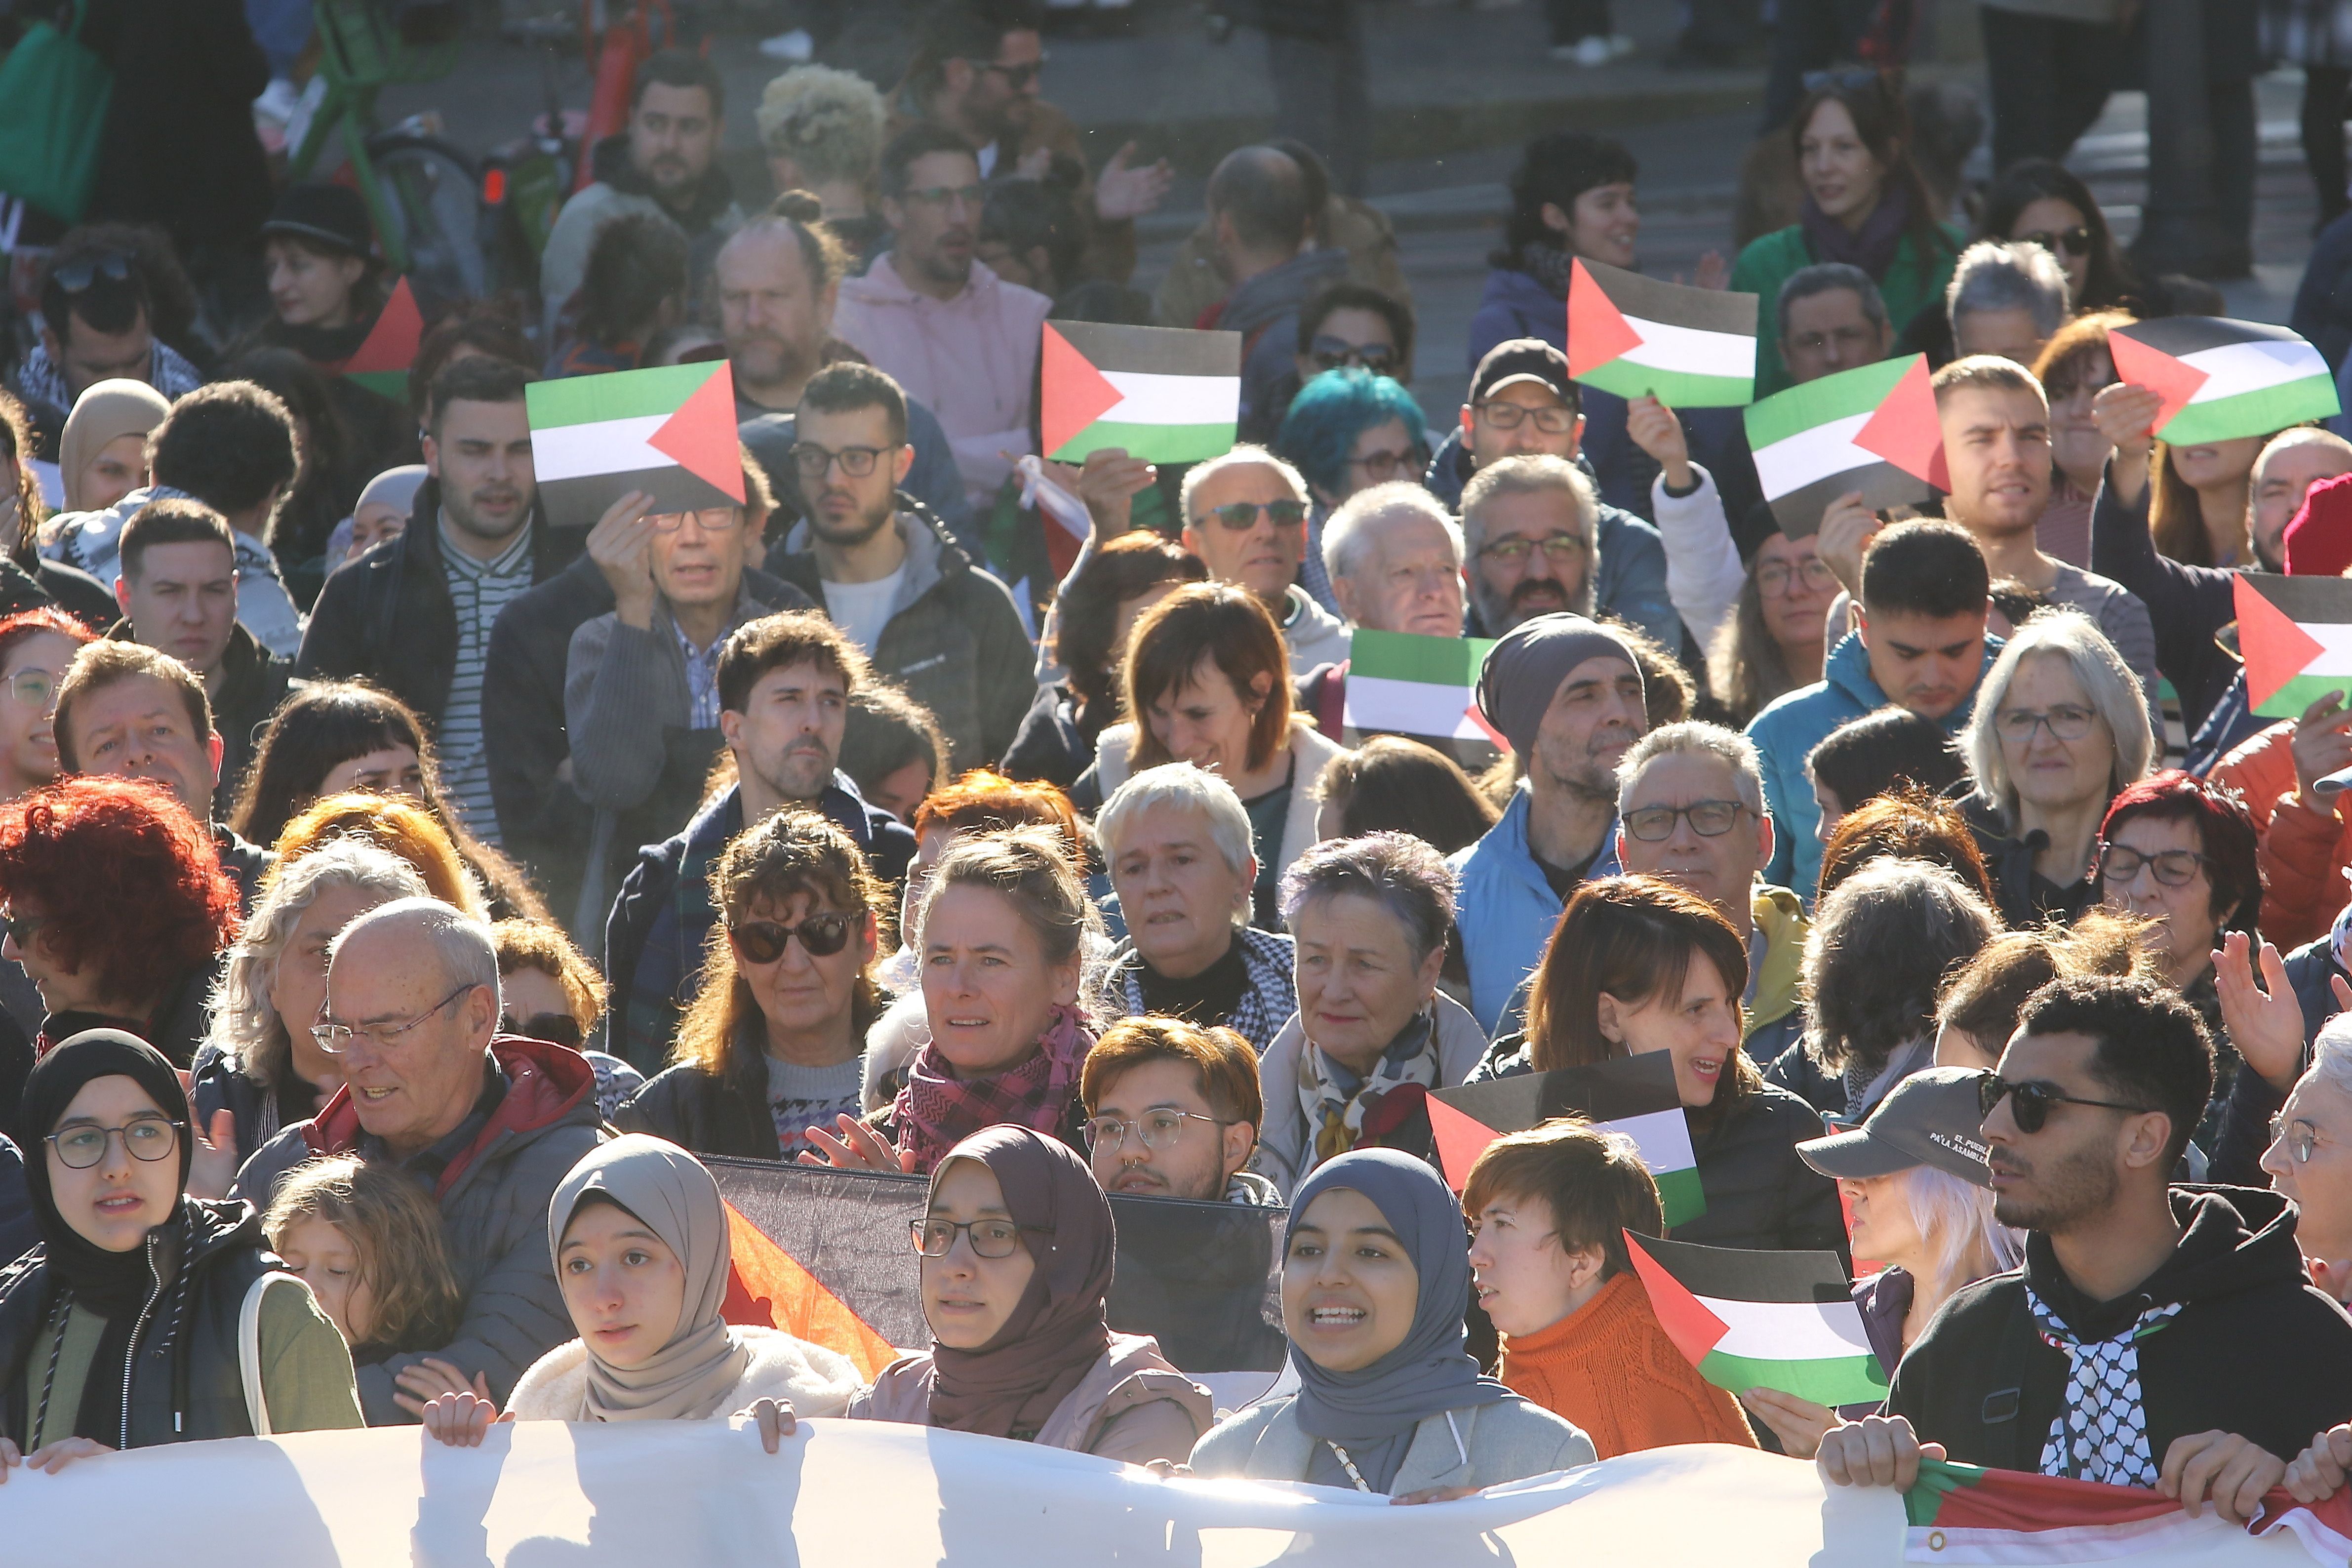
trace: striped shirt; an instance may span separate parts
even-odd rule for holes
[[[457,627],[455,666],[449,698],[439,726],[440,773],[446,793],[456,803],[467,828],[492,847],[501,843],[490,788],[481,717],[483,675],[491,628],[500,610],[532,586],[531,536],[527,527],[502,553],[485,563],[454,544],[446,514],[441,521],[441,555]]]

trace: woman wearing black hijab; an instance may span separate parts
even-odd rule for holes
[[[26,1082],[18,1118],[40,1245],[0,1273],[0,1481],[18,1463],[50,1471],[93,1453],[179,1441],[362,1426],[348,1348],[300,1280],[278,1272],[253,1209],[240,1201],[204,1201],[183,1195],[191,1160],[190,1107],[174,1068],[155,1048],[120,1030],[91,1030],[65,1040],[35,1068]],[[255,1395],[248,1398],[240,1322],[247,1297],[257,1292]]]
[[[1482,1375],[1466,1350],[1463,1319],[1471,1284],[1459,1205],[1430,1164],[1397,1151],[1360,1149],[1318,1167],[1295,1193],[1286,1229],[1282,1289],[1285,1325],[1301,1390],[1238,1413],[1206,1434],[1193,1452],[1191,1468],[1199,1475],[1302,1481],[1391,1495],[1399,1502],[1427,1502],[1595,1461],[1594,1445],[1579,1427]]]

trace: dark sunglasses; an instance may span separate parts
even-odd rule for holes
[[[2005,1097],[2011,1101],[2011,1116],[2020,1131],[2030,1135],[2040,1132],[2046,1124],[2052,1105],[2067,1104],[2114,1110],[2134,1113],[2145,1113],[2152,1108],[2068,1096],[2048,1084],[2036,1081],[2011,1082],[1988,1073],[1979,1079],[1978,1090],[1980,1113],[1988,1118]]]
[[[794,927],[766,921],[753,921],[729,928],[730,936],[740,956],[755,963],[765,964],[778,961],[784,952],[790,940],[796,936],[811,957],[830,957],[842,952],[849,941],[853,918],[844,915],[823,915],[811,917]]]
[[[68,294],[78,294],[89,289],[99,275],[117,283],[127,281],[131,275],[132,258],[128,253],[107,251],[63,264],[51,270],[50,278]]]
[[[584,1032],[577,1020],[568,1014],[540,1013],[520,1021],[510,1013],[501,1016],[499,1028],[502,1033],[558,1044],[575,1050],[581,1048],[584,1039]]]
[[[1337,337],[1318,335],[1313,339],[1308,352],[1310,357],[1319,369],[1326,371],[1349,365],[1358,365],[1377,374],[1386,374],[1401,363],[1402,355],[1394,346],[1388,344],[1357,344]]]
[[[2033,231],[2016,237],[2019,241],[2039,244],[2054,254],[2062,253],[2072,257],[2088,257],[2092,251],[2095,237],[2087,226],[2076,226],[2062,231]]]
[[[1261,512],[1270,517],[1276,526],[1285,527],[1297,526],[1306,520],[1308,509],[1306,502],[1286,499],[1265,503],[1234,502],[1211,509],[1203,515],[1213,518],[1228,531],[1243,531],[1255,526]]]

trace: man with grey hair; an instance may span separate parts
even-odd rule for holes
[[[1591,483],[1573,462],[1546,455],[1510,456],[1481,468],[1464,489],[1461,511],[1465,555],[1465,579],[1483,635],[1498,637],[1537,616],[1559,612],[1592,616],[1599,563],[1598,501]]]
[[[265,1210],[290,1170],[313,1155],[345,1154],[399,1172],[436,1194],[450,1263],[464,1299],[461,1321],[447,1346],[401,1353],[357,1369],[362,1406],[372,1426],[416,1418],[426,1398],[482,1384],[501,1403],[534,1360],[574,1335],[547,1254],[546,1216],[552,1194],[574,1163],[603,1140],[593,1072],[580,1054],[557,1044],[497,1034],[501,986],[489,928],[436,899],[407,897],[376,907],[347,925],[331,947],[326,1001],[314,1032],[347,1077],[313,1119],[287,1128],[256,1152],[239,1172],[235,1194]]]
[[[1186,475],[1180,494],[1182,546],[1205,563],[1212,579],[1241,585],[1268,609],[1285,638],[1294,679],[1347,658],[1348,628],[1295,583],[1307,546],[1309,490],[1295,467],[1265,447],[1244,444],[1192,468]]]
[[[1335,596],[1348,622],[1355,628],[1450,637],[1460,636],[1463,622],[1465,549],[1461,529],[1441,505],[1418,483],[1394,481],[1361,489],[1340,505],[1326,523],[1322,542],[1324,562]],[[1332,740],[1343,740],[1347,662],[1315,668],[1297,683],[1295,703]]]
[[[1946,292],[1946,303],[1957,356],[1996,355],[2030,367],[2071,313],[2068,281],[2063,267],[2050,251],[2035,242],[1982,240],[1969,247],[1959,258]]]
[[[1759,873],[1771,860],[1775,828],[1765,808],[1760,759],[1753,742],[1738,731],[1703,721],[1686,721],[1657,729],[1635,743],[1618,765],[1618,858],[1625,870],[1671,881],[1711,903],[1748,942],[1749,960],[1744,1047],[1759,1067],[1767,1066],[1804,1033],[1805,1016],[1800,982],[1809,923],[1795,892],[1760,881]]]
[[[1883,298],[1868,272],[1846,263],[1819,263],[1793,272],[1783,283],[1777,299],[1780,353],[1794,383],[1802,384],[1886,358],[1895,335]]]
[[[1129,932],[1112,956],[1107,991],[1125,1005],[1127,1016],[1156,1015],[1233,1028],[1262,1054],[1297,1008],[1291,938],[1250,926],[1257,864],[1247,811],[1229,783],[1191,763],[1173,763],[1140,771],[1116,789],[1095,817],[1096,837]]]

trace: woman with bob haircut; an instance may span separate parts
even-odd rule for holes
[[[2156,747],[2145,693],[2114,647],[2089,618],[2069,609],[2041,610],[2016,630],[1982,679],[1960,742],[1977,787],[1961,805],[1993,878],[2000,916],[2010,925],[2025,926],[2047,919],[2070,921],[2092,904],[2091,869],[2099,823],[2116,792],[2146,776]]]
[[[1885,857],[1920,860],[1946,867],[1989,905],[1995,900],[1991,879],[1977,841],[1957,805],[1926,787],[1906,784],[1870,800],[1844,816],[1825,844],[1816,900],[1827,899],[1843,881],[1873,861]]]
[[[1253,891],[1254,924],[1277,930],[1276,893],[1282,873],[1317,839],[1317,785],[1322,772],[1345,751],[1294,713],[1288,657],[1280,631],[1262,604],[1247,590],[1229,584],[1205,583],[1181,587],[1145,615],[1132,633],[1124,671],[1126,721],[1101,732],[1095,765],[1070,793],[1080,810],[1094,810],[1134,772],[1181,760],[1220,774],[1235,791],[1249,816],[1258,870]]]
[[[1525,1033],[1498,1038],[1472,1081],[1576,1067],[1654,1051],[1669,1054],[1706,1199],[1706,1213],[1675,1228],[1675,1239],[1747,1249],[1844,1249],[1844,1232],[1834,1187],[1805,1167],[1794,1146],[1822,1132],[1822,1118],[1798,1096],[1767,1083],[1742,1049],[1741,998],[1748,973],[1748,945],[1713,906],[1674,884],[1639,875],[1587,881],[1571,898],[1532,978]]]

